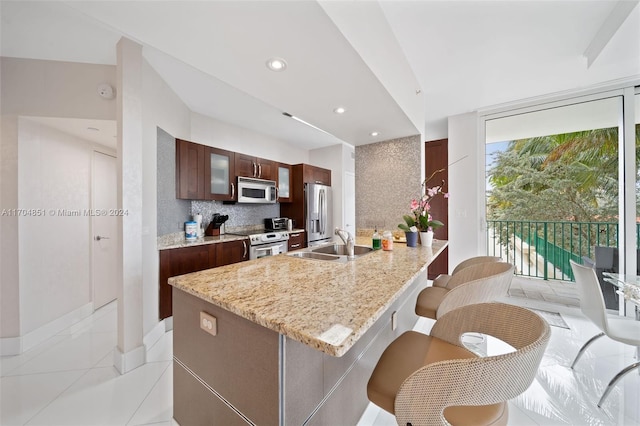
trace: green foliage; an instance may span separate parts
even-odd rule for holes
[[[511,142],[507,150],[497,154],[494,166],[487,172],[493,188],[488,194],[488,218],[494,220],[592,221],[611,221],[618,213],[618,128],[611,128],[524,139]]]

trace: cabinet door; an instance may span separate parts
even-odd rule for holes
[[[291,188],[291,166],[286,164],[279,164],[277,168],[278,170],[277,179],[278,197],[277,201],[282,203],[283,202],[292,202],[291,195],[292,195]]]
[[[216,252],[214,246],[219,244],[210,244],[198,246],[164,250],[160,250],[160,262],[159,303],[159,319],[161,320],[172,315],[172,292],[171,287],[168,283],[169,278],[175,276],[203,270],[215,267],[216,263]]]
[[[305,233],[306,232],[302,231],[300,232],[290,233],[289,235],[288,246],[288,250],[290,251],[300,249],[305,247]]]
[[[314,170],[314,179],[316,183],[319,183],[330,186],[331,184],[331,170],[315,167]]]
[[[235,175],[235,157],[234,152],[224,150],[216,148],[208,147],[206,151],[206,166],[204,172],[204,176],[206,195],[206,199],[210,200],[231,201],[236,200]]]
[[[251,156],[245,154],[235,153],[235,171],[237,176],[247,177],[251,177],[258,178],[258,165],[255,157]]]
[[[267,180],[271,180],[275,181],[277,178],[277,163],[273,161],[259,158],[256,158],[257,168],[258,173],[256,177]]]
[[[176,198],[181,199],[201,200],[205,199],[204,176],[205,161],[204,150],[205,146],[176,138]]]
[[[249,247],[248,240],[239,240],[237,241],[233,241],[216,244],[216,266],[223,266],[248,260],[249,256]]]
[[[303,167],[303,178],[305,183],[316,183],[331,186],[331,170],[305,164]]]

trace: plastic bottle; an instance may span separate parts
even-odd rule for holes
[[[382,239],[382,244],[383,250],[388,251],[394,250],[393,249],[393,236],[391,232],[386,230],[383,234]]]
[[[381,248],[382,247],[381,242],[381,237],[377,230],[377,228],[376,226],[372,239],[372,246],[374,250],[377,250]]]

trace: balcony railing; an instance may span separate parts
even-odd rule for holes
[[[584,256],[594,259],[594,246],[618,247],[618,224],[607,222],[553,222],[533,221],[493,220],[487,222],[487,254],[501,257],[515,266],[516,274],[520,275],[568,281],[573,281],[569,260],[581,261]],[[640,233],[640,224],[636,228],[636,239],[638,243]]]

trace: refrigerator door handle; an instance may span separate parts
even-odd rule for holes
[[[320,193],[320,206],[321,232],[325,237],[326,235],[326,199],[325,190],[321,188]]]

